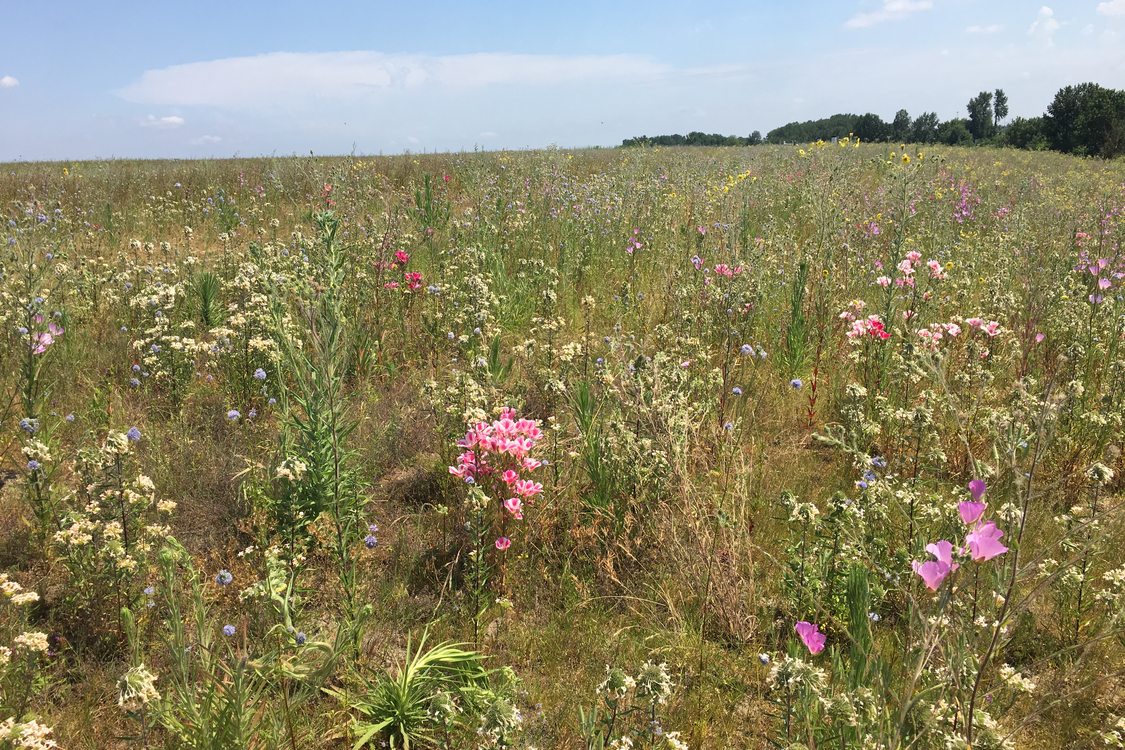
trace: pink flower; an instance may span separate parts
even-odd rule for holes
[[[517,494],[525,498],[529,498],[542,492],[542,484],[531,480],[521,480],[516,483],[515,487]]]
[[[826,635],[820,632],[818,626],[807,621],[800,621],[795,624],[795,630],[811,654],[816,655],[823,651],[826,643]]]
[[[522,508],[522,500],[518,497],[510,497],[503,502],[504,508],[510,512],[516,519],[523,519]]]
[[[511,485],[519,480],[519,476],[513,469],[508,469],[503,473],[501,478],[506,484]]]
[[[969,481],[968,488],[974,501],[979,503],[988,488],[982,479],[977,478]]]
[[[921,258],[921,254],[917,251],[911,251],[906,254],[906,259],[914,263],[918,262]]]
[[[958,504],[958,511],[964,524],[969,525],[976,524],[981,518],[987,506],[985,503],[970,501],[964,501]]]
[[[887,276],[879,276],[876,280],[876,284],[883,288],[887,288],[891,283],[891,278]]]
[[[993,337],[997,335],[1001,332],[1000,324],[996,321],[990,321],[981,328],[988,336]]]
[[[983,319],[977,317],[973,317],[966,320],[966,324],[973,328],[980,328],[984,323]]]
[[[1041,332],[1035,334],[1035,342],[1037,343],[1041,343],[1045,338],[1045,334]]]
[[[952,559],[953,544],[946,540],[940,540],[935,543],[927,545],[926,550],[937,559],[925,562],[913,561],[912,568],[923,580],[928,589],[936,592],[948,575],[959,567]]]
[[[980,525],[966,536],[966,541],[973,561],[986,561],[1005,553],[1009,549],[998,540],[1005,534],[991,520]]]
[[[395,251],[395,257],[401,264],[405,265],[409,262],[410,258],[409,254],[402,250]]]
[[[511,539],[505,536],[499,536],[495,541],[495,546],[497,550],[504,551],[508,549],[511,545]]]

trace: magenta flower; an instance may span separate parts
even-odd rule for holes
[[[958,510],[963,523],[970,526],[976,524],[981,518],[987,506],[985,503],[970,501],[964,501],[958,504]]]
[[[817,625],[806,621],[800,621],[795,624],[795,630],[811,654],[816,655],[823,651],[826,643],[826,635],[820,632]]]
[[[505,536],[501,536],[496,539],[495,544],[496,549],[500,551],[506,551],[511,545],[511,539]]]
[[[968,487],[973,499],[973,501],[979,503],[983,495],[985,494],[987,487],[984,481],[980,479],[974,479],[969,482]]]
[[[940,540],[935,543],[927,545],[926,550],[937,559],[925,562],[913,561],[912,568],[923,580],[928,589],[936,592],[948,575],[960,566],[952,560],[952,553],[953,547],[952,543],[946,540]]]
[[[1004,533],[991,520],[980,525],[966,536],[966,541],[973,561],[986,561],[1005,553],[1009,549],[999,541]]]

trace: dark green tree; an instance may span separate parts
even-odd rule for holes
[[[1100,155],[1108,158],[1125,152],[1121,143],[1125,129],[1125,92],[1106,88],[1094,83],[1085,83],[1074,86],[1067,86],[1057,92],[1052,103],[1048,106],[1045,118],[1047,136],[1052,148],[1069,153],[1085,155]]]
[[[1045,121],[1043,117],[1030,118],[1016,117],[1005,129],[1003,135],[1003,142],[1007,145],[1022,149],[1045,150],[1050,146],[1047,136]]]
[[[854,131],[855,135],[863,141],[871,142],[884,141],[889,137],[891,131],[889,126],[876,114],[871,113],[867,113],[858,117],[855,123]]]
[[[991,136],[995,127],[992,100],[993,96],[992,92],[985,91],[980,93],[968,102],[967,108],[969,116],[968,123],[968,129],[973,138],[977,140],[983,140]]]
[[[938,129],[937,136],[937,140],[948,145],[967,145],[972,143],[973,137],[968,126],[968,121],[962,118],[958,118],[942,123]]]
[[[895,116],[891,126],[892,140],[900,143],[904,143],[910,140],[912,122],[908,111],[904,109],[900,109]]]
[[[747,140],[747,145],[759,145],[763,142],[763,138],[759,130],[754,130],[750,135]]]
[[[915,143],[921,143],[926,144],[935,142],[937,138],[938,129],[940,121],[936,113],[932,112],[925,112],[913,121],[911,128],[910,140]]]
[[[1001,121],[1005,119],[1009,114],[1008,99],[1006,94],[1003,90],[998,88],[994,93],[993,105],[994,119],[994,128],[998,128]]]

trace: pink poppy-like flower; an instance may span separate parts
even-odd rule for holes
[[[504,551],[508,549],[511,545],[511,539],[505,536],[499,536],[495,541],[495,545],[496,549],[500,551]]]
[[[510,497],[503,502],[504,508],[513,515],[516,519],[523,519],[522,508],[522,500],[518,497]]]
[[[982,479],[976,478],[968,482],[968,488],[972,496],[974,502],[980,502],[987,489],[986,483]]]
[[[958,504],[958,511],[964,524],[969,525],[976,524],[981,518],[987,506],[985,503],[970,501],[964,501]]]
[[[508,469],[503,473],[501,477],[502,481],[509,485],[513,484],[519,480],[519,476],[514,470]]]
[[[800,621],[795,624],[795,630],[811,654],[816,655],[823,651],[826,643],[826,635],[820,632],[818,626],[807,621]]]
[[[932,591],[937,591],[947,576],[960,566],[952,560],[952,553],[953,547],[952,543],[946,540],[940,540],[935,543],[927,545],[926,550],[937,559],[925,562],[913,561],[912,568],[923,580],[926,586]]]
[[[529,498],[542,492],[543,487],[541,483],[535,482],[532,480],[520,480],[515,484],[516,493],[522,497]]]
[[[986,561],[994,558],[1008,551],[1008,548],[999,541],[1004,534],[991,520],[978,526],[965,537],[973,561]]]
[[[887,288],[892,282],[891,278],[887,276],[879,276],[876,280],[876,284],[883,288]]]

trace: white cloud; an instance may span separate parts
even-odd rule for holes
[[[631,55],[597,55],[571,56],[486,53],[441,56],[392,54],[369,51],[317,53],[273,53],[184,64],[144,72],[139,79],[117,93],[128,101],[169,106],[203,105],[244,108],[275,104],[288,106],[303,101],[368,99],[383,92],[433,87],[460,90],[500,85],[528,84],[537,86],[611,79],[650,79],[670,70],[646,57]]]
[[[1107,0],[1098,4],[1097,11],[1101,15],[1113,17],[1125,17],[1125,0]]]
[[[216,144],[222,141],[221,136],[211,135],[203,135],[191,140],[191,145],[211,145]]]
[[[1042,6],[1038,12],[1035,20],[1031,25],[1028,31],[1029,35],[1040,39],[1047,47],[1054,47],[1054,35],[1061,26],[1060,22],[1055,17],[1054,12],[1049,6]]]
[[[184,125],[185,121],[183,117],[177,115],[173,115],[158,117],[150,114],[140,122],[141,127],[146,127],[160,129],[168,129],[177,128]]]
[[[1003,30],[1003,26],[999,24],[990,24],[988,25],[972,25],[966,28],[966,33],[972,34],[985,35],[995,34],[1000,32]]]
[[[859,13],[847,20],[844,25],[847,28],[866,28],[887,21],[903,19],[917,12],[929,10],[933,7],[932,0],[883,0],[882,7],[878,10],[869,12]]]
[[[13,88],[17,87],[21,84],[18,79],[10,75],[5,75],[0,78],[0,88]]]

